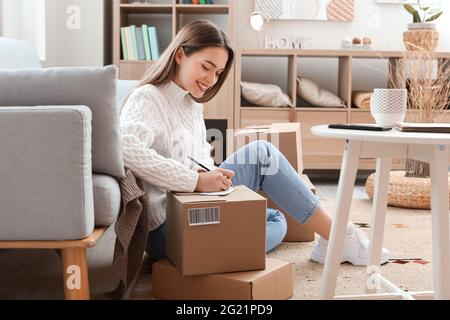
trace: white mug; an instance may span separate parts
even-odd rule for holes
[[[371,96],[370,105],[371,115],[375,120],[376,124],[380,126],[394,126],[395,123],[404,121],[406,115],[407,105],[407,96],[408,94],[407,89],[380,89],[376,88]]]

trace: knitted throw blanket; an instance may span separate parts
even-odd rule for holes
[[[133,282],[138,275],[150,229],[149,226],[149,206],[147,198],[143,196],[145,193],[142,187],[141,181],[135,177],[131,170],[126,169],[125,177],[120,181],[120,185],[122,201],[121,210],[115,226],[116,239],[113,262],[113,269],[121,281],[116,290],[109,294],[112,298],[128,298],[129,294],[128,286]]]

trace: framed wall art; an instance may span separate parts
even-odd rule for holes
[[[311,20],[334,21],[353,21],[355,9],[354,6],[355,0],[255,0],[255,5],[256,11],[260,12],[274,20]]]

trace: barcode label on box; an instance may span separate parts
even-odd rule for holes
[[[188,212],[188,220],[189,226],[209,225],[214,224],[220,224],[220,209],[219,207],[215,207],[213,208],[199,208],[189,209]]]

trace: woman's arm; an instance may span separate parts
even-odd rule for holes
[[[196,189],[199,173],[191,169],[180,162],[173,159],[164,157],[151,148],[158,128],[162,123],[153,98],[145,96],[142,91],[129,97],[130,109],[121,121],[121,129],[123,152],[125,166],[134,172],[137,176],[154,185],[164,189],[173,191],[192,192]]]

